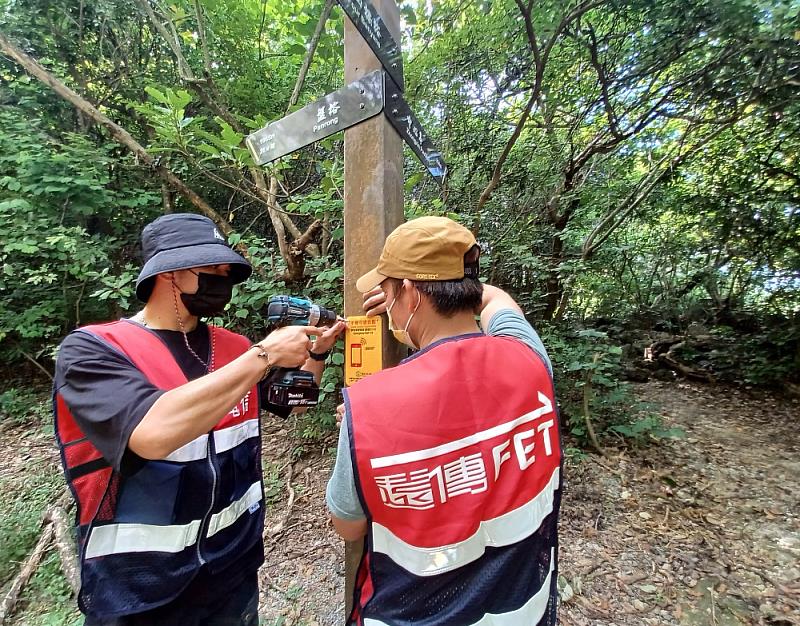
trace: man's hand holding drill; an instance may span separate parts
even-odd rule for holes
[[[270,365],[288,368],[296,368],[301,366],[306,362],[310,350],[314,344],[309,337],[317,337],[318,342],[322,340],[324,335],[331,334],[333,329],[323,327],[305,326],[286,326],[273,330],[262,340],[258,344],[269,356]],[[332,339],[325,341],[332,345],[336,337],[335,333]]]

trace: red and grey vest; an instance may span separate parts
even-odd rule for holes
[[[474,334],[461,336],[435,343],[398,365],[354,384],[345,394],[356,488],[369,523],[364,555],[357,573],[351,623],[368,626],[461,626],[548,626],[556,623],[557,535],[562,455],[552,379],[540,357],[519,340]]]
[[[231,565],[262,538],[263,519],[258,396],[254,386],[212,430],[174,451],[162,461],[148,461],[131,476],[120,476],[85,436],[59,393],[54,398],[56,432],[66,478],[77,504],[76,522],[78,527],[81,574],[80,608],[84,613],[101,618],[139,613],[172,601],[189,583],[202,564],[207,564],[212,573]],[[157,387],[168,391],[188,381],[166,346],[155,333],[125,320],[112,323],[85,327],[75,332],[89,333],[126,358]],[[215,365],[221,367],[245,352],[250,345],[248,339],[220,328],[212,327]]]

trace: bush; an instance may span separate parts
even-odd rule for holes
[[[48,419],[50,415],[50,401],[49,396],[43,396],[41,392],[12,388],[0,393],[0,423],[10,422],[14,424],[20,424],[32,421],[42,422]]]
[[[564,427],[584,446],[591,444],[599,448],[604,435],[615,434],[629,440],[638,445],[654,439],[683,436],[679,429],[665,429],[660,417],[650,411],[649,407],[634,398],[629,385],[621,379],[621,362],[622,348],[611,343],[606,333],[592,329],[575,331],[558,327],[543,328],[543,339],[553,363],[556,392]]]

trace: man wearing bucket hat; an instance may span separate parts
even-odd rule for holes
[[[345,390],[344,414],[335,468],[326,493],[334,527],[348,541],[365,537],[364,555],[358,569],[349,624],[447,626],[486,624],[509,626],[552,625],[556,623],[557,539],[562,454],[550,364],[540,339],[509,294],[478,281],[479,248],[470,230],[445,217],[424,217],[404,223],[388,236],[376,268],[356,281],[368,315],[386,314],[395,339],[418,351],[396,366],[363,379]]]
[[[77,600],[88,625],[175,625],[258,624],[257,570],[264,559],[262,537],[264,515],[259,426],[260,384],[272,367],[303,367],[319,374],[323,366],[319,354],[327,352],[344,326],[340,324],[328,329],[295,326],[278,329],[257,343],[224,329],[205,324],[199,318],[220,314],[230,299],[233,286],[251,276],[251,265],[228,246],[211,220],[196,214],[168,214],[147,225],[142,232],[142,249],[145,262],[136,283],[136,295],[146,306],[133,318],[85,327],[71,333],[62,343],[57,361],[54,397],[56,432],[67,480],[76,501],[82,589]]]

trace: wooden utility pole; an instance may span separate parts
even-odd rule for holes
[[[386,235],[404,221],[403,202],[403,141],[384,115],[379,115],[345,131],[344,252],[345,315],[363,315],[362,296],[355,288],[356,279],[376,266]],[[345,83],[350,83],[381,67],[380,62],[349,19],[345,15]],[[362,542],[347,542],[345,550],[345,603],[348,616],[352,606],[355,574],[362,555]],[[400,14],[395,0],[372,0],[395,40],[400,42]],[[401,345],[392,338],[384,323],[383,352],[383,367],[392,367],[401,359]]]

